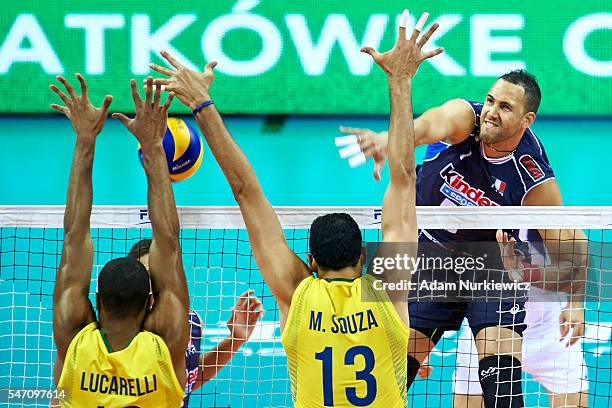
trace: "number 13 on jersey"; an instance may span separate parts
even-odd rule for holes
[[[357,360],[362,358],[365,365],[363,369],[355,372],[355,379],[359,381],[364,381],[366,385],[366,392],[364,396],[358,396],[356,387],[345,387],[344,391],[348,402],[354,406],[368,406],[375,400],[377,392],[377,383],[376,378],[371,374],[375,364],[374,352],[369,347],[361,345],[350,348],[344,355],[344,363],[345,367],[334,367],[332,363],[333,361],[333,347],[325,347],[321,352],[315,353],[315,359],[322,361],[322,370],[324,406],[329,407],[334,406],[334,397],[333,393],[334,389],[333,376],[334,370],[347,370],[347,366],[352,366],[358,364]]]

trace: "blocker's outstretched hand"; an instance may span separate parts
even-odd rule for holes
[[[108,109],[112,101],[112,95],[106,95],[101,105],[98,109],[89,101],[87,83],[81,74],[77,73],[76,76],[80,83],[81,89],[81,94],[79,97],[70,83],[62,76],[55,77],[65,86],[68,96],[54,84],[50,84],[49,88],[58,95],[65,105],[51,104],[50,107],[64,114],[70,120],[78,139],[93,141],[103,128],[107,115]]]
[[[399,32],[396,43],[392,49],[382,54],[372,47],[363,47],[361,51],[370,55],[376,64],[380,66],[385,72],[389,78],[412,78],[420,65],[424,60],[431,58],[443,52],[443,48],[438,48],[432,51],[427,52],[423,52],[422,48],[427,42],[431,36],[439,27],[437,23],[432,25],[427,32],[418,39],[422,29],[429,15],[428,13],[423,13],[416,25],[409,40],[406,37],[406,28],[408,17],[408,11],[404,10],[400,20]]]
[[[146,81],[145,94],[144,102],[139,95],[134,78],[130,82],[136,113],[135,119],[131,119],[120,113],[113,113],[112,117],[123,123],[126,127],[137,139],[144,149],[157,143],[161,145],[167,126],[168,110],[175,94],[170,93],[166,101],[163,105],[160,104],[161,96],[161,88],[158,83],[153,92],[154,82],[152,77],[148,77]]]
[[[170,77],[156,79],[156,84],[161,84],[165,91],[174,92],[177,98],[186,106],[193,110],[201,103],[211,99],[209,90],[214,79],[214,74],[213,70],[218,63],[212,61],[205,66],[204,72],[196,72],[185,67],[166,51],[160,51],[161,55],[177,70],[174,70],[154,64],[150,64],[150,68],[159,73]]]

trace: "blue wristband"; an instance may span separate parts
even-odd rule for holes
[[[204,107],[214,104],[215,103],[211,100],[209,100],[201,103],[197,106],[196,107],[192,112],[194,116],[201,111]]]

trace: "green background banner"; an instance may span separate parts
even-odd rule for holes
[[[130,78],[142,79],[153,72],[148,69],[148,62],[162,63],[157,51],[165,48],[191,67],[203,67],[206,61],[217,60],[219,64],[212,94],[221,111],[227,113],[383,114],[388,112],[388,99],[384,74],[358,49],[365,44],[387,50],[396,38],[396,20],[403,7],[410,6],[413,18],[423,11],[430,11],[429,23],[438,22],[442,26],[431,42],[446,49],[445,53],[422,66],[414,82],[413,92],[415,111],[421,111],[455,97],[482,100],[494,79],[511,68],[523,67],[537,75],[543,92],[542,114],[565,115],[612,115],[612,2],[608,0],[581,1],[447,2],[377,0],[373,1],[251,0],[203,2],[199,1],[122,0],[92,1],[56,0],[52,2],[4,0],[0,2],[0,84],[4,94],[0,102],[0,112],[49,112],[48,104],[56,101],[47,88],[55,75],[82,72],[89,80],[93,97],[100,99],[109,92],[116,98],[111,110],[130,111],[132,107],[128,82]],[[178,102],[172,106],[175,112],[187,112]]]

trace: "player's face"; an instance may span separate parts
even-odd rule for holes
[[[494,84],[487,95],[480,117],[480,139],[489,144],[497,143],[523,132],[525,109],[525,93],[523,88],[517,85],[501,80],[497,80]]]

